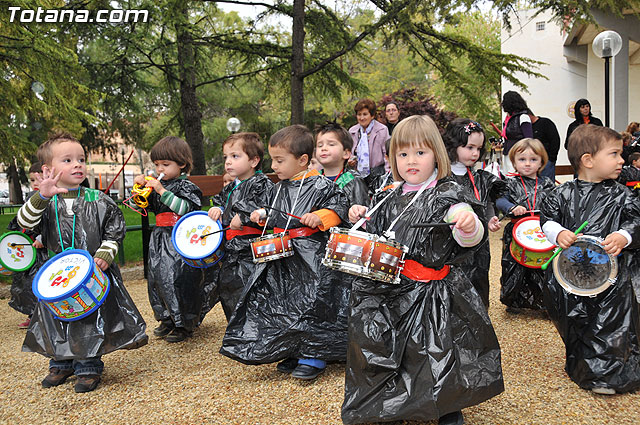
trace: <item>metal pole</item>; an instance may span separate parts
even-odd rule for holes
[[[610,64],[610,57],[605,57],[605,97],[605,126],[610,128],[610,84],[609,80]]]

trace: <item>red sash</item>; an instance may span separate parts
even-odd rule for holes
[[[226,231],[226,240],[230,240],[234,238],[234,237],[248,235],[261,235],[262,231],[258,229],[248,226],[243,226],[243,230],[238,230],[230,229]]]
[[[172,212],[161,213],[156,215],[156,226],[165,227],[169,227],[173,226],[178,222],[181,217],[177,214]]]
[[[291,238],[304,237],[309,236],[320,231],[318,228],[301,227],[301,228],[288,229],[287,232]],[[280,233],[284,232],[284,228],[274,228],[274,233]]]
[[[412,280],[419,281],[441,280],[449,274],[451,266],[447,265],[440,269],[435,269],[424,266],[413,260],[405,260],[404,268],[402,269],[401,274]]]

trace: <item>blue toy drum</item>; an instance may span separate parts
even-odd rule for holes
[[[184,262],[193,267],[198,268],[208,268],[220,261],[224,254],[222,246],[223,235],[222,228],[220,221],[213,221],[205,211],[194,211],[181,218],[175,225],[172,234],[172,242],[176,250],[182,258]]]
[[[32,286],[32,290],[38,299],[59,319],[65,321],[76,321],[91,314],[106,300],[110,287],[110,281],[106,274],[96,265],[92,256],[85,250],[74,249],[65,251],[48,260],[35,276]]]

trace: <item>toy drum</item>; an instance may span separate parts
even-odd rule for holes
[[[395,241],[378,238],[374,245],[371,257],[368,265],[369,269],[369,274],[371,278],[385,282],[392,283],[400,283],[400,272],[404,266],[404,257],[409,248]]]
[[[10,275],[13,272],[19,272],[27,270],[34,264],[36,257],[36,249],[32,246],[33,242],[28,236],[23,233],[15,231],[11,231],[0,236],[0,267],[7,272],[3,273],[0,269],[0,274]]]
[[[220,261],[224,254],[222,246],[223,235],[221,221],[213,221],[205,211],[194,211],[181,218],[175,225],[172,234],[172,242],[176,250],[182,258],[185,263],[196,268],[207,268],[215,264]],[[213,233],[213,234],[203,237],[201,236]]]
[[[263,236],[252,240],[251,243],[252,254],[254,263],[261,263],[270,261],[291,256],[294,254],[293,247],[290,243],[290,236],[286,233],[278,233]]]
[[[110,281],[106,274],[96,265],[92,256],[87,251],[76,249],[64,251],[47,261],[37,273],[32,284],[32,289],[37,298],[60,320],[69,321],[78,320],[91,314],[105,301],[110,289]]]
[[[510,252],[516,262],[526,267],[533,268],[540,268],[553,254],[554,245],[549,242],[541,229],[539,218],[535,216],[528,216],[517,221],[514,226],[512,232],[513,239],[510,245]]]
[[[560,252],[553,261],[553,272],[559,284],[569,293],[580,296],[594,296],[604,291],[616,281],[618,272],[617,259],[612,255],[605,252],[602,243],[603,239],[597,237],[584,235],[578,237],[576,241],[569,247]]]

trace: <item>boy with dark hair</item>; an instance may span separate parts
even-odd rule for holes
[[[263,233],[259,226],[249,219],[253,211],[267,205],[268,200],[267,196],[273,185],[270,179],[262,173],[261,168],[264,152],[264,145],[257,133],[234,133],[223,142],[223,155],[225,163],[225,170],[234,180],[217,195],[212,198],[213,207],[208,211],[208,216],[214,220],[222,219],[223,228],[230,227],[225,233],[225,254],[221,261],[221,269],[218,286],[219,296],[226,317],[228,321],[255,267],[253,262],[250,241]]]
[[[585,221],[589,221],[582,234],[601,238],[604,251],[609,255],[617,256],[618,268],[615,284],[593,297],[575,295],[565,291],[551,271],[547,270],[548,284],[543,286],[543,296],[547,310],[565,344],[566,350],[565,370],[571,379],[581,387],[599,394],[612,394],[637,390],[640,386],[640,312],[634,290],[640,283],[640,270],[633,258],[640,246],[640,200],[627,188],[615,182],[623,166],[621,135],[609,128],[586,124],[578,127],[571,135],[568,145],[569,158],[577,174],[577,179],[556,187],[543,201],[540,209],[542,229],[550,242],[564,249],[569,249],[578,238],[573,232]],[[606,256],[593,252],[594,257],[583,259],[585,268],[608,261]],[[597,273],[585,271],[585,278],[594,278]]]
[[[85,157],[83,148],[75,138],[68,134],[57,134],[41,145],[37,153],[42,164],[43,176],[39,189],[18,212],[18,224],[23,228],[32,229],[39,225],[45,247],[57,254],[70,247],[87,251],[94,257],[95,264],[109,276],[110,286],[106,299],[93,313],[74,321],[63,321],[54,316],[42,301],[37,304],[22,350],[36,352],[51,358],[49,373],[41,383],[44,388],[62,385],[74,372],[77,377],[75,392],[86,392],[94,390],[100,381],[104,365],[100,357],[115,350],[137,348],[147,343],[146,325],[124,286],[117,264],[113,262],[119,245],[125,237],[125,221],[122,213],[113,200],[101,192],[80,186],[86,175]]]
[[[622,170],[618,179],[618,183],[624,184],[633,188],[640,182],[640,152],[634,152],[629,155],[628,160],[631,165],[624,166]]]
[[[220,352],[224,355],[246,364],[261,364],[279,361],[278,370],[299,379],[313,379],[323,372],[327,361],[344,361],[346,357],[347,333],[347,316],[349,289],[346,283],[321,264],[327,240],[326,231],[346,220],[347,200],[342,190],[315,170],[307,170],[314,150],[313,134],[303,125],[293,125],[277,131],[270,139],[269,148],[273,169],[280,180],[269,192],[267,209],[255,210],[250,217],[251,221],[273,229],[274,234],[287,234],[292,251],[291,256],[258,263],[230,319]]]

